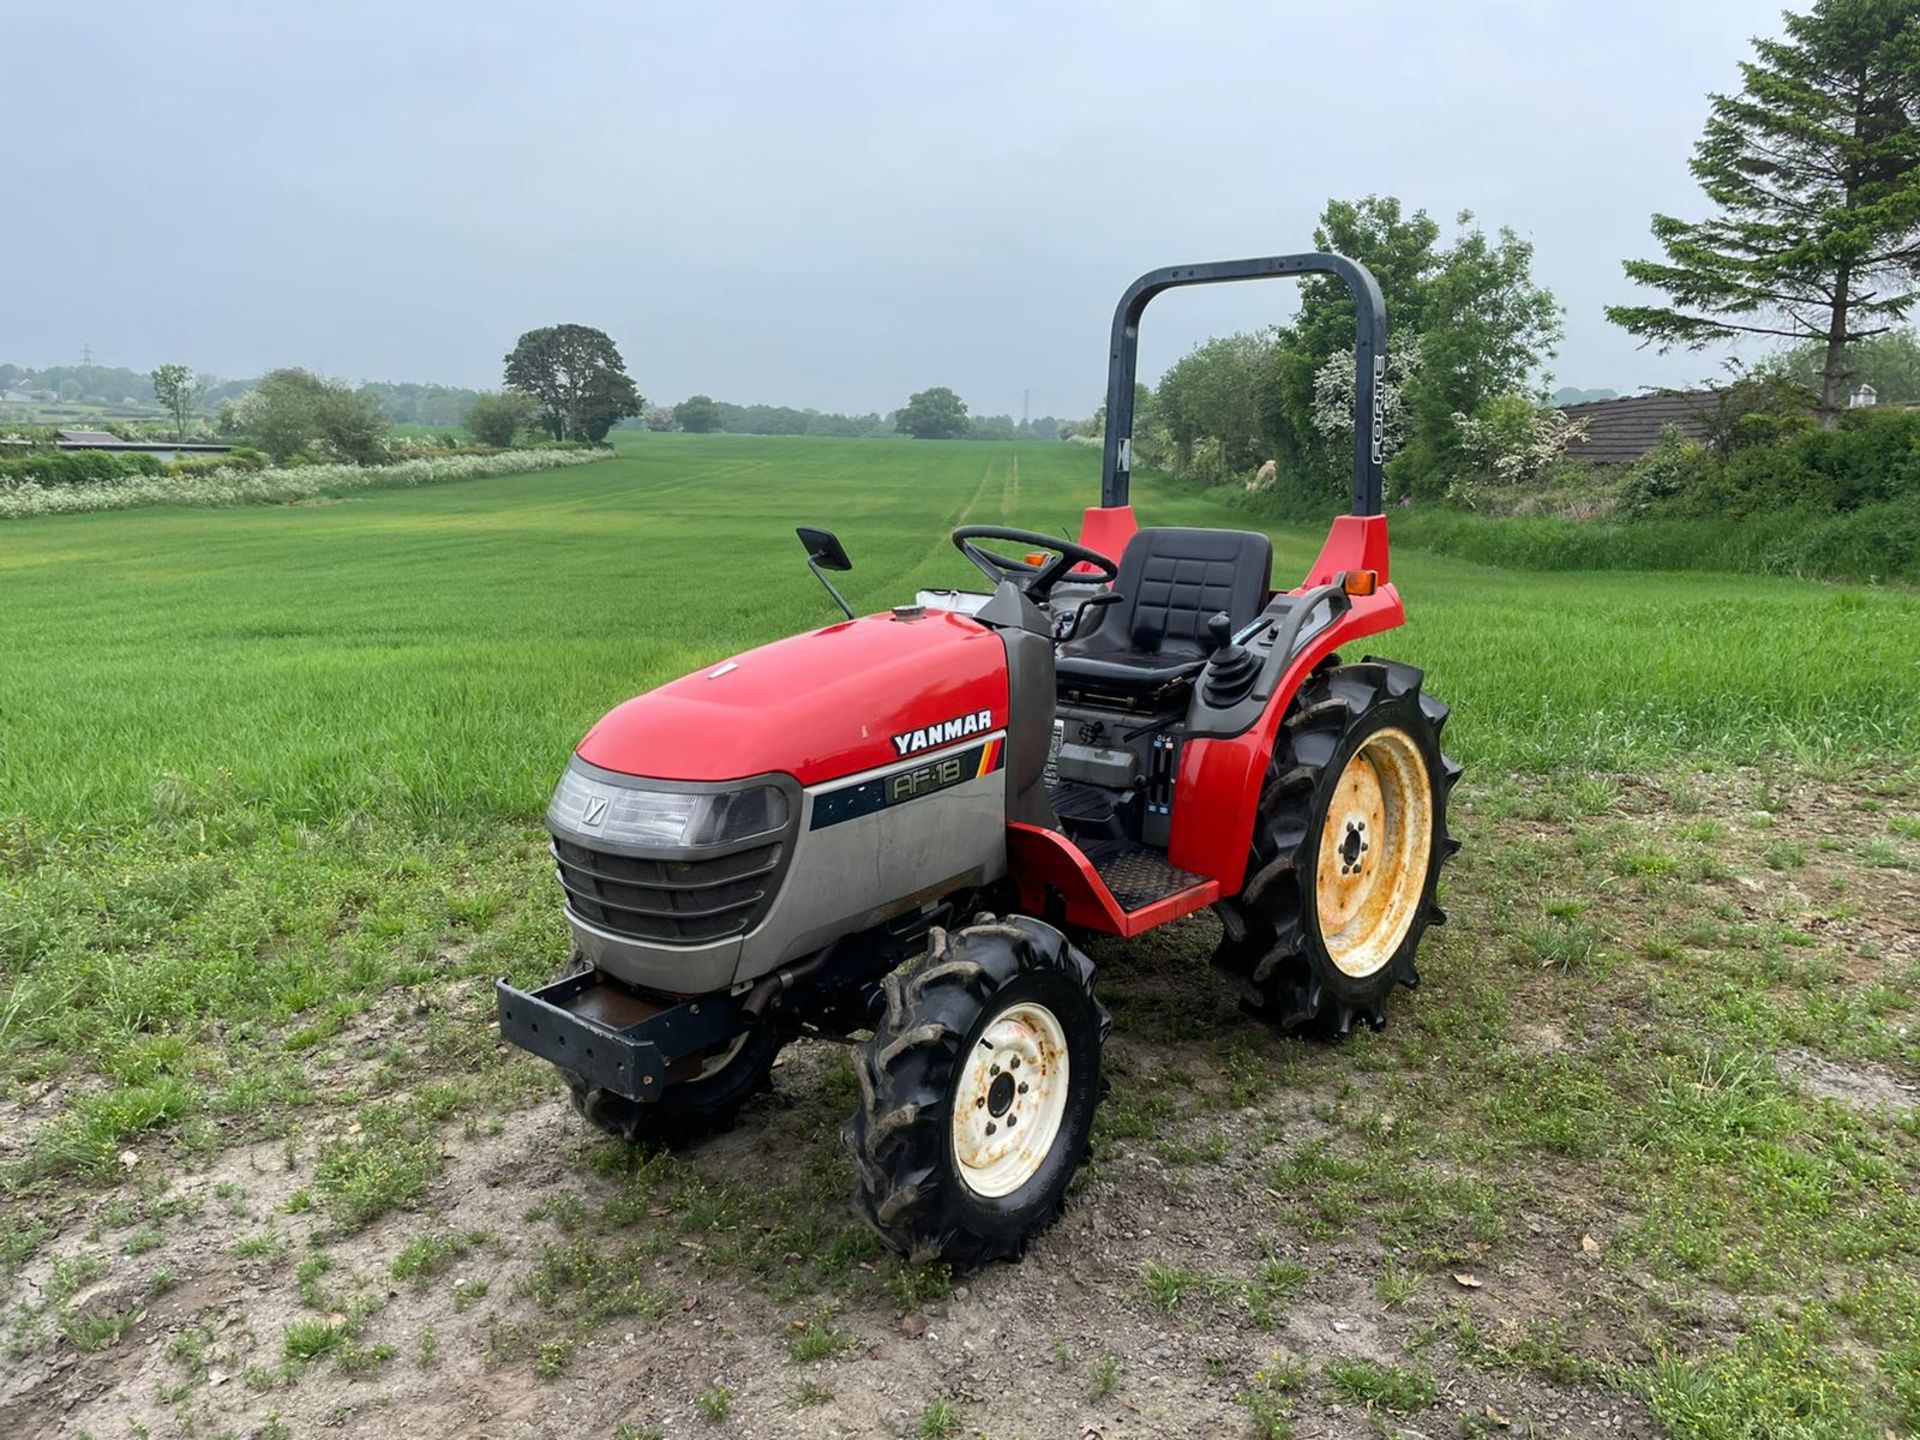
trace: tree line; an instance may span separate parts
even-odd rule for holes
[[[161,370],[186,370],[191,377],[189,416],[217,417],[220,408],[259,386],[262,377],[229,379],[193,372],[188,366],[169,364],[144,373],[120,366],[90,365],[35,367],[0,362],[0,390],[18,390],[45,404],[71,404],[102,408],[161,409],[174,413],[172,401],[157,390],[154,377]],[[354,387],[395,423],[445,427],[460,426],[466,412],[480,392],[475,389],[431,383],[369,381]]]
[[[650,407],[643,418],[646,429],[694,433],[869,438],[909,435],[916,438],[1003,441],[1022,440],[1057,441],[1072,431],[1072,423],[1049,415],[1017,422],[1009,415],[971,415],[964,401],[948,387],[934,387],[914,394],[900,410],[850,415],[784,406],[731,404],[699,393],[671,407]]]

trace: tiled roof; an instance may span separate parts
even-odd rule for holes
[[[117,445],[121,443],[120,437],[100,430],[70,429],[60,429],[56,431],[59,441],[73,444],[90,446],[105,445]]]
[[[1711,392],[1663,392],[1559,407],[1570,420],[1587,422],[1585,443],[1575,442],[1568,447],[1568,457],[1587,464],[1634,463],[1652,449],[1662,428],[1670,423],[1691,439],[1703,439],[1707,429],[1701,413],[1711,404]]]

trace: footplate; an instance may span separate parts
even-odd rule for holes
[[[588,1089],[604,1089],[642,1103],[658,1099],[668,1083],[667,1070],[676,1062],[730,1040],[745,1024],[730,996],[721,993],[670,1004],[629,990],[595,969],[565,977],[532,992],[521,991],[499,978],[495,987],[500,1030],[505,1039],[576,1076]]]

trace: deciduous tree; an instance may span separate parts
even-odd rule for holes
[[[156,398],[174,417],[176,438],[185,440],[187,420],[202,389],[200,380],[187,364],[167,363],[155,368],[149,375]]]
[[[337,456],[361,464],[375,463],[384,453],[388,418],[371,398],[294,366],[271,371],[232,406],[232,428],[250,437],[280,462],[318,443]]]
[[[1871,386],[1878,404],[1913,404],[1920,401],[1920,341],[1912,329],[1904,327],[1848,345],[1845,358],[1849,396],[1862,385]],[[1810,341],[1783,351],[1755,367],[1755,373],[1779,374],[1817,396],[1821,391],[1826,363],[1826,347],[1823,341]]]
[[[328,450],[335,455],[361,465],[374,464],[384,458],[390,421],[376,400],[336,382],[322,382],[314,400],[313,415],[315,431]]]
[[[563,324],[525,332],[505,359],[505,385],[534,397],[540,408],[542,422],[555,439],[601,440],[620,419],[640,413],[645,403],[628,374],[616,345],[603,331],[575,324]]]
[[[1539,387],[1541,369],[1551,358],[1563,333],[1562,310],[1552,293],[1534,280],[1531,269],[1533,246],[1505,227],[1490,236],[1476,226],[1470,212],[1457,217],[1462,231],[1443,255],[1422,296],[1418,364],[1406,381],[1406,401],[1410,419],[1410,442],[1393,475],[1400,493],[1421,493],[1434,473],[1448,470],[1460,459],[1456,415],[1479,416],[1489,403]]]
[[[688,397],[673,408],[673,417],[682,430],[691,433],[710,433],[721,429],[721,415],[719,407],[711,397],[703,394]]]
[[[535,402],[522,392],[507,390],[480,393],[466,410],[463,423],[479,442],[501,448],[510,447],[519,431],[531,421]]]
[[[897,413],[894,426],[898,432],[920,438],[957,438],[966,434],[969,428],[967,407],[957,394],[948,387],[934,387],[912,395],[906,407]]]

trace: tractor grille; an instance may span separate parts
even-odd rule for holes
[[[614,934],[667,945],[696,945],[744,933],[763,916],[775,893],[784,846],[778,841],[716,858],[653,860],[606,853],[556,839],[551,847],[570,908],[583,920]]]

